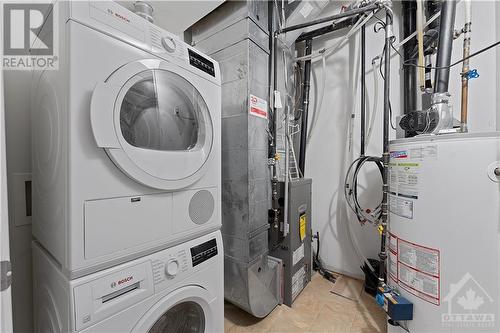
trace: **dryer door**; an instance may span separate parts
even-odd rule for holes
[[[147,312],[133,330],[133,332],[162,333],[197,333],[214,332],[218,329],[213,325],[213,315],[216,315],[211,309],[211,303],[213,303],[215,298],[208,293],[204,288],[197,286],[187,286],[178,289],[168,295],[161,300]]]
[[[199,179],[204,173],[212,150],[213,138],[213,128],[209,110],[211,106],[207,104],[209,89],[213,84],[176,65],[160,60],[143,60],[130,63],[118,69],[104,82],[98,83],[92,95],[91,110],[91,123],[94,136],[98,146],[104,148],[117,167],[134,180],[150,187],[169,190],[182,188],[190,185]]]

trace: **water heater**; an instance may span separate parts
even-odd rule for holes
[[[402,327],[388,325],[389,332],[483,332],[500,332],[500,248],[500,133],[483,134],[459,134],[410,138],[391,141],[390,178],[390,213],[389,226],[390,236],[387,243],[389,256],[387,268],[388,284],[413,303],[413,321],[399,323]]]

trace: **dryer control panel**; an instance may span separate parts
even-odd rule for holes
[[[205,72],[214,77],[215,77],[215,68],[214,63],[201,55],[190,49],[188,50],[189,58],[189,64]]]

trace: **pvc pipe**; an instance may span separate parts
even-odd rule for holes
[[[418,55],[418,65],[421,67],[418,67],[418,74],[420,89],[424,91],[425,83],[424,60],[424,56],[423,33],[423,19],[424,15],[423,0],[417,0],[417,30]]]

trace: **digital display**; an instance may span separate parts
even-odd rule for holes
[[[215,77],[215,71],[214,64],[209,60],[198,54],[190,49],[188,50],[189,56],[189,61],[191,65]]]
[[[195,246],[190,249],[191,253],[193,267],[217,255],[218,253],[217,248],[217,244],[215,239],[212,239],[202,244]]]

